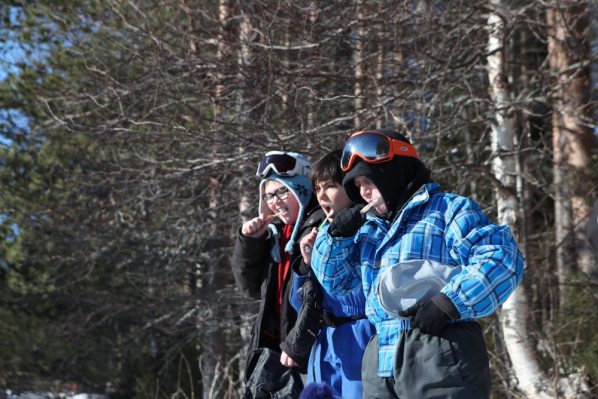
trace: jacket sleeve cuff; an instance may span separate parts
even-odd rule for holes
[[[302,256],[298,256],[294,263],[293,261],[292,267],[295,272],[300,276],[309,276],[312,272],[311,267],[310,265],[305,263]]]
[[[241,231],[241,227],[239,227],[237,231],[237,238],[242,242],[257,243],[262,242],[266,242],[270,235],[270,233],[268,229],[267,232],[262,235],[258,237],[252,237],[244,235]]]
[[[286,353],[295,362],[300,369],[304,369],[307,365],[308,362],[309,352],[306,357],[306,355],[302,355],[297,353],[293,351],[291,347],[293,345],[289,345],[286,341],[282,341],[280,344],[280,349]]]
[[[457,320],[461,318],[460,313],[456,307],[448,296],[442,293],[440,293],[431,298],[432,302],[439,308],[452,320]]]

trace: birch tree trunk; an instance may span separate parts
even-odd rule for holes
[[[492,133],[493,173],[501,186],[496,190],[497,212],[498,224],[509,225],[516,233],[517,219],[516,174],[516,159],[514,153],[515,121],[510,105],[510,94],[505,62],[505,27],[503,18],[506,14],[502,0],[493,0],[491,3],[494,9],[488,19],[488,55],[487,59],[490,95],[494,103],[495,109],[491,125]],[[527,316],[528,307],[523,285],[520,285],[502,306],[499,317],[507,350],[512,364],[517,386],[528,398],[555,398],[554,391],[547,388],[549,384],[547,376],[543,373],[534,357],[534,352],[528,340]]]
[[[553,98],[552,124],[553,175],[553,183],[555,190],[554,196],[556,257],[557,278],[559,283],[559,301],[562,306],[565,302],[565,288],[566,278],[572,270],[573,259],[571,255],[573,246],[573,237],[570,233],[572,229],[571,191],[567,179],[569,165],[567,161],[568,145],[567,133],[564,125],[563,114],[558,110],[562,109],[562,97]],[[554,35],[549,33],[549,40],[548,47],[551,69],[556,70],[562,70],[567,66],[563,47],[559,46]],[[547,16],[549,32],[554,29],[556,14],[555,10],[547,10]]]
[[[360,129],[362,122],[361,114],[365,106],[364,95],[364,66],[365,44],[366,37],[365,22],[365,0],[357,0],[356,5],[357,28],[355,41],[354,64],[354,98],[355,109],[354,124],[355,128]]]

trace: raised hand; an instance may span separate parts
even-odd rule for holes
[[[338,213],[338,214],[332,221],[328,231],[331,236],[336,237],[349,237],[354,235],[365,222],[365,214],[360,211],[364,206],[360,204],[353,207],[344,209]]]
[[[271,214],[263,216],[264,217],[259,216],[248,221],[243,224],[241,228],[241,232],[244,236],[248,237],[255,238],[259,237],[265,234],[268,225],[276,216]]]
[[[318,232],[318,228],[314,227],[313,229],[300,240],[300,249],[303,259],[306,264],[311,264],[311,252],[312,252],[316,237]]]

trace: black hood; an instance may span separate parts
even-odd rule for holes
[[[374,183],[382,195],[385,202],[391,218],[420,187],[430,181],[430,172],[420,160],[412,157],[394,156],[390,161],[378,163],[368,163],[359,159],[351,170],[347,172],[343,180],[343,186],[349,198],[356,203],[365,203],[354,183],[354,179],[358,176],[365,176]],[[399,133],[390,129],[377,129],[373,130],[394,139],[409,143],[408,139]]]

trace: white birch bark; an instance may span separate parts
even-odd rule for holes
[[[492,0],[491,3],[494,8],[488,19],[488,74],[490,85],[490,94],[495,106],[494,118],[491,124],[493,158],[492,163],[493,173],[502,186],[496,192],[498,223],[509,225],[514,231],[517,221],[516,174],[516,160],[514,154],[515,119],[509,111],[510,101],[510,94],[505,70],[504,49],[503,43],[505,32],[504,22],[500,15],[505,15],[502,0]],[[549,380],[538,365],[528,338],[527,317],[528,307],[523,286],[519,286],[504,303],[499,314],[499,318],[507,350],[510,357],[517,386],[530,399],[547,399],[555,397],[554,391],[549,389]]]

